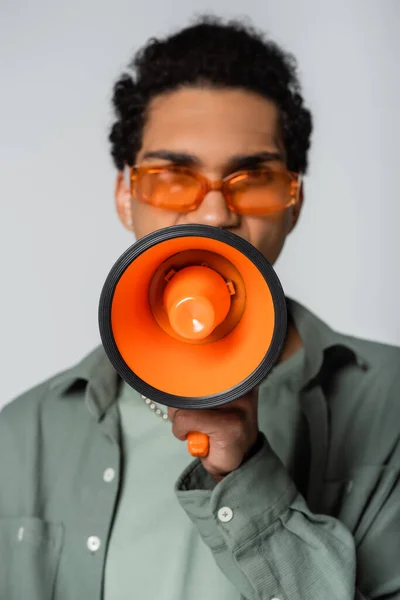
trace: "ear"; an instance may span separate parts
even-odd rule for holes
[[[124,171],[118,171],[115,184],[115,198],[117,213],[120,220],[124,227],[133,232],[133,225],[131,201],[131,196],[129,182],[129,173],[125,173]]]
[[[292,218],[289,233],[293,230],[297,223],[301,212],[304,200],[304,183],[305,182],[301,181],[298,193],[298,197],[297,201],[295,205],[292,209]]]

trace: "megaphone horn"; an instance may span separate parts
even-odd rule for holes
[[[213,408],[228,403],[250,392],[264,379],[278,360],[286,338],[287,314],[285,295],[274,269],[264,256],[247,241],[228,231],[206,225],[178,225],[155,231],[136,242],[121,255],[108,274],[101,293],[99,308],[99,325],[101,338],[106,354],[120,377],[141,394],[163,405],[187,409]],[[207,451],[205,436],[196,437],[194,432],[188,437],[189,451],[194,455],[204,455]]]

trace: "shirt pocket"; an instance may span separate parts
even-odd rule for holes
[[[327,481],[324,487],[323,499],[326,512],[342,521],[353,534],[357,544],[362,540],[376,520],[393,492],[398,475],[396,470],[383,466],[367,466],[357,467],[349,472],[347,478]]]
[[[54,586],[62,547],[63,533],[62,525],[47,522],[35,517],[15,517],[11,518],[0,518],[0,598],[10,600],[53,600]]]

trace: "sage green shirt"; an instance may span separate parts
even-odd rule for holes
[[[129,600],[133,598],[167,600],[240,600],[240,593],[218,567],[212,554],[199,535],[195,526],[187,517],[176,500],[174,485],[181,472],[190,465],[191,459],[186,446],[172,435],[170,423],[163,420],[150,410],[139,394],[124,383],[118,399],[122,433],[122,451],[124,467],[120,496],[113,526],[106,560],[104,596],[105,600]],[[289,471],[299,464],[295,459],[297,443],[304,432],[300,407],[296,399],[302,376],[305,350],[301,350],[291,358],[275,367],[268,378],[268,390],[259,406],[259,427],[274,446]]]
[[[303,341],[305,353],[303,382],[296,398],[307,425],[307,446],[300,445],[304,469],[288,470],[266,437],[259,452],[219,483],[214,483],[196,459],[179,476],[175,486],[176,498],[234,589],[248,600],[400,600],[400,349],[338,335],[300,305],[288,300],[287,304]],[[121,497],[124,467],[120,418],[117,399],[121,382],[100,347],[75,367],[39,385],[6,406],[0,414],[0,600],[102,600],[105,568],[114,519]],[[268,384],[260,390],[260,404],[268,394]]]

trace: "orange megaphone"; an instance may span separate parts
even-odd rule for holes
[[[213,408],[232,401],[254,389],[269,372],[279,358],[286,337],[287,315],[285,295],[273,267],[254,246],[231,232],[205,225],[178,225],[155,231],[133,244],[114,264],[104,284],[99,303],[99,326],[103,347],[120,377],[141,394],[163,405],[188,409]],[[208,436],[193,431],[188,438],[189,452],[195,456],[206,456],[208,452]]]

